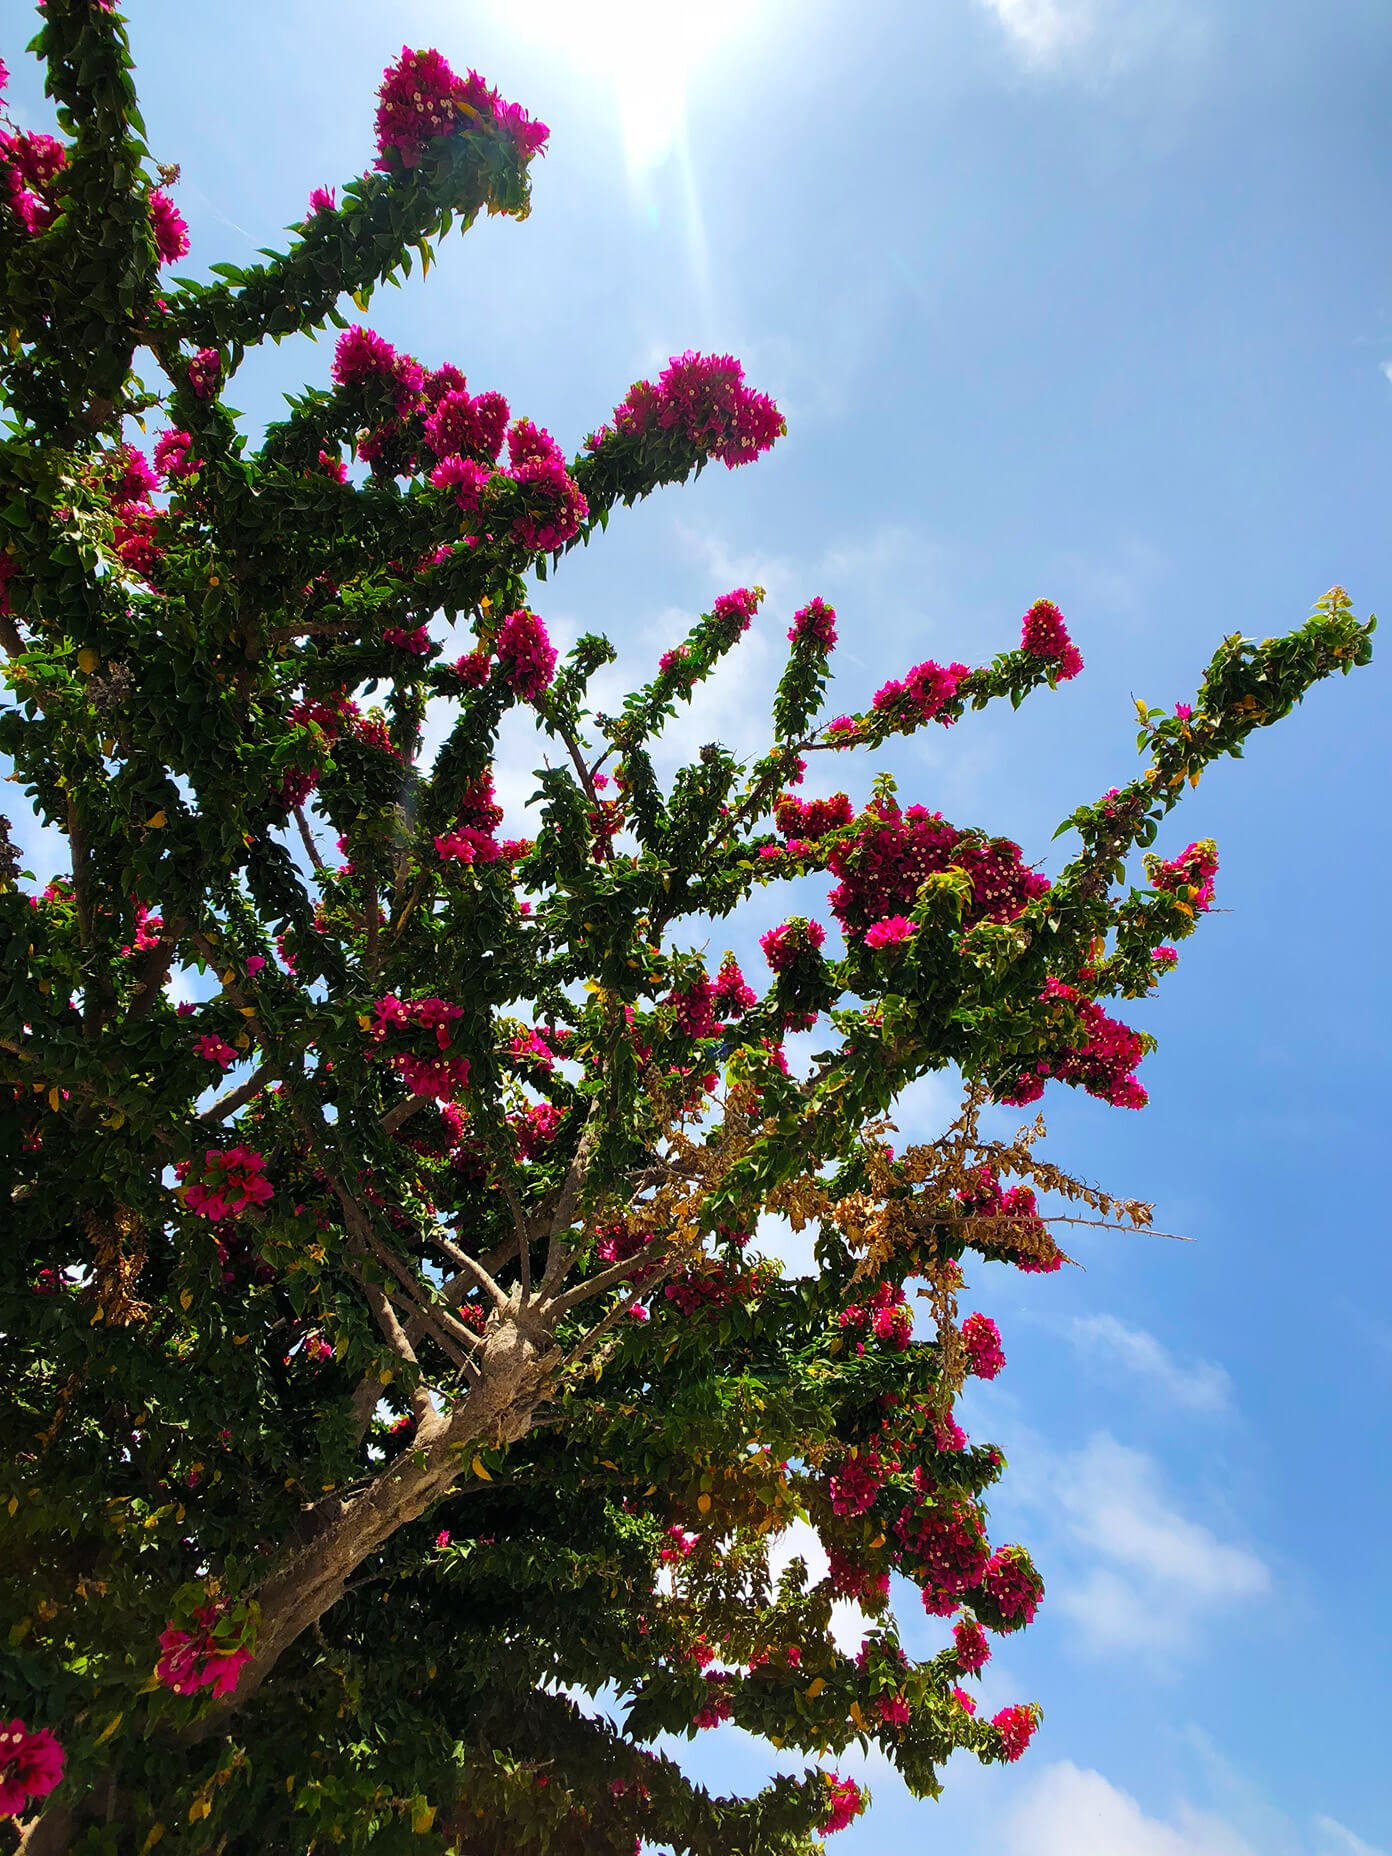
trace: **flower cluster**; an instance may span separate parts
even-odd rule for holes
[[[66,151],[61,143],[49,134],[0,130],[0,200],[27,236],[35,236],[47,230],[57,216],[57,178],[66,163]]]
[[[235,1691],[243,1665],[250,1659],[251,1649],[238,1637],[244,1637],[244,1625],[237,1630],[237,1637],[229,1636],[229,1629],[235,1628],[224,1599],[195,1609],[193,1616],[194,1630],[183,1630],[171,1623],[160,1636],[161,1655],[154,1671],[159,1682],[177,1694],[190,1696],[206,1686],[217,1699]]]
[[[389,170],[399,165],[407,169],[418,166],[430,141],[460,133],[482,120],[493,123],[504,134],[524,163],[544,147],[550,133],[545,125],[532,119],[515,104],[506,102],[473,71],[461,80],[438,51],[403,48],[400,58],[384,72],[376,115],[377,169]]]
[[[381,1043],[390,1033],[419,1028],[433,1031],[438,1051],[446,1052],[452,1043],[454,1022],[463,1017],[463,1008],[433,996],[407,1001],[393,995],[376,1000],[368,1033],[372,1042]],[[469,1058],[426,1058],[410,1052],[394,1052],[391,1061],[412,1095],[433,1097],[442,1102],[448,1102],[469,1084],[470,1066]]]
[[[208,1148],[203,1155],[202,1179],[188,1182],[193,1162],[182,1161],[175,1163],[175,1171],[183,1186],[183,1198],[188,1210],[216,1222],[239,1214],[249,1206],[264,1204],[274,1196],[274,1187],[264,1175],[265,1157],[260,1153],[241,1145],[225,1150]]]
[[[1177,858],[1167,861],[1152,857],[1147,860],[1149,877],[1155,890],[1172,894],[1193,914],[1206,912],[1212,905],[1218,862],[1216,846],[1210,839],[1191,843]],[[1163,953],[1173,954],[1173,950],[1156,949],[1157,958]]]
[[[981,1313],[973,1313],[962,1322],[961,1335],[966,1349],[969,1374],[985,1379],[994,1379],[1006,1365],[998,1328],[992,1319]]]
[[[1043,1582],[1024,1547],[1013,1545],[996,1550],[981,1578],[981,1588],[995,1604],[1002,1617],[1017,1628],[1032,1622],[1043,1594]]]
[[[825,652],[831,652],[837,641],[835,609],[816,596],[807,606],[795,612],[787,637],[791,644],[810,643]]]
[[[978,1620],[972,1617],[963,1617],[953,1625],[953,1653],[959,1669],[966,1673],[978,1673],[990,1659],[991,1651],[985,1632]]]
[[[860,1515],[870,1509],[883,1486],[885,1467],[875,1449],[871,1448],[845,1456],[828,1480],[828,1494],[833,1512],[842,1518]]]
[[[509,613],[503,621],[496,639],[496,652],[504,678],[516,694],[525,701],[533,701],[545,691],[553,678],[557,657],[542,621],[527,609],[519,608]]]
[[[731,356],[705,356],[689,351],[672,359],[655,384],[647,381],[635,383],[613,414],[613,430],[619,434],[643,437],[663,435],[699,456],[716,457],[731,468],[753,460],[784,434],[787,425],[773,400],[745,386],[742,365]],[[606,427],[589,440],[591,449],[599,449],[609,435]]]
[[[1042,599],[1034,603],[1022,620],[1021,649],[1027,653],[1047,660],[1054,681],[1068,681],[1083,669],[1083,659],[1069,638],[1063,616],[1058,607],[1048,600]]]
[[[863,945],[871,950],[907,942],[917,931],[916,925],[904,916],[894,915],[871,925],[864,935]]]
[[[188,255],[189,240],[187,223],[170,198],[161,189],[152,190],[149,201],[151,225],[160,264],[172,263]]]
[[[1003,1757],[1010,1762],[1017,1761],[1026,1750],[1036,1730],[1037,1722],[1034,1711],[1026,1705],[1015,1705],[1003,1709],[992,1717],[991,1723],[1001,1734]]]
[[[65,1756],[63,1748],[49,1729],[29,1729],[21,1719],[0,1720],[0,1817],[18,1816],[28,1803],[47,1796],[62,1780]]]
[[[180,482],[197,474],[202,465],[193,451],[193,437],[188,433],[174,428],[163,433],[155,443],[153,461],[155,472],[168,484]]]
[[[956,867],[971,879],[971,898],[964,911],[964,926],[984,921],[1005,922],[1015,919],[1033,898],[1049,890],[1048,878],[1025,867],[1019,846],[1006,839],[983,839],[979,835],[961,832],[937,813],[916,805],[902,811],[892,797],[877,798],[857,822],[857,829],[838,838],[827,853],[827,868],[840,880],[829,896],[830,907],[849,937],[885,920],[912,910],[922,885],[930,876]]]
[[[904,1290],[898,1285],[885,1281],[878,1285],[866,1302],[848,1305],[839,1315],[839,1324],[844,1332],[871,1335],[890,1351],[904,1351],[909,1347],[912,1336],[912,1312],[908,1307]],[[862,1341],[858,1350],[864,1351]]]
[[[1087,999],[1075,988],[1051,977],[1042,996],[1067,1008],[1081,1028],[1081,1039],[1063,1033],[1054,1048],[1014,1082],[1002,1100],[1019,1106],[1038,1099],[1050,1077],[1082,1088],[1116,1107],[1143,1108],[1148,1098],[1134,1071],[1146,1048],[1144,1039],[1129,1027],[1108,1015],[1096,1002]]]
[[[216,390],[221,374],[221,357],[217,349],[206,347],[199,350],[188,362],[187,375],[189,386],[195,398],[201,400],[211,399]]]
[[[957,1608],[962,1593],[978,1585],[990,1557],[977,1504],[934,1486],[921,1470],[915,1472],[915,1485],[923,1499],[918,1505],[910,1501],[901,1511],[894,1528],[900,1551],[897,1555],[901,1569],[920,1586],[923,1605],[930,1615],[945,1615]]]
[[[825,939],[825,931],[817,922],[794,918],[789,921],[764,933],[760,938],[760,946],[772,971],[776,973],[784,973],[801,959],[821,948]]]
[[[208,1033],[196,1040],[194,1048],[198,1055],[208,1061],[217,1063],[224,1072],[237,1061],[237,1051],[216,1034]]]
[[[945,711],[956,695],[960,683],[969,673],[969,667],[958,662],[945,667],[928,660],[911,668],[903,678],[890,680],[876,692],[872,700],[872,709],[880,714],[895,728],[907,731],[929,720],[937,720],[944,725],[951,725],[957,715]]]
[[[854,1780],[841,1778],[834,1774],[824,1774],[828,1795],[828,1815],[819,1827],[819,1834],[824,1837],[843,1830],[861,1814],[865,1807],[864,1795]]]

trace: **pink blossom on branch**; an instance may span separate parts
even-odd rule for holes
[[[53,1791],[62,1780],[65,1757],[63,1748],[49,1729],[29,1729],[21,1719],[0,1720],[0,1817],[18,1816],[30,1802],[43,1798]]]
[[[187,255],[189,248],[187,223],[170,198],[161,190],[156,189],[151,193],[149,201],[150,216],[159,262],[164,265],[176,261]]]

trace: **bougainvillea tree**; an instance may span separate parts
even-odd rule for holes
[[[1004,1465],[952,1415],[964,1378],[1002,1370],[985,1265],[1059,1268],[1054,1205],[1102,1220],[1146,1220],[1049,1166],[1034,1139],[987,1139],[980,1114],[1066,1084],[1135,1110],[1145,1043],[1112,1009],[1151,990],[1214,897],[1213,846],[1149,849],[1185,786],[1328,675],[1367,661],[1370,635],[1337,589],[1289,636],[1222,642],[1191,705],[1142,716],[1143,772],[1066,820],[1073,847],[1046,876],[1010,841],[902,799],[884,778],[865,807],[836,790],[845,758],[1074,676],[1082,661],[1055,606],[1032,604],[1017,642],[987,662],[907,666],[858,714],[825,713],[837,615],[818,599],[770,621],[757,589],[726,589],[608,714],[586,694],[611,645],[587,635],[560,659],[544,623],[549,576],[621,506],[716,462],[743,466],[782,436],[781,414],[729,358],[681,354],[571,452],[453,359],[414,360],[347,314],[482,211],[523,217],[545,127],[434,52],[404,50],[383,78],[369,172],[311,197],[284,250],[199,283],[170,275],[188,245],[173,181],[144,148],[124,24],[105,0],[48,0],[37,39],[59,134],[1,128],[0,621],[8,677],[0,744],[37,815],[66,839],[71,866],[40,889],[6,837],[0,867],[0,1151],[3,1155],[0,1846],[34,1852],[585,1851],[810,1852],[864,1807],[837,1754],[875,1742],[920,1795],[955,1749],[1013,1761],[1036,1726],[1033,1703],[978,1711],[971,1688],[997,1634],[1029,1623],[1043,1589],[1024,1547],[987,1538],[985,1496]],[[747,764],[711,743],[662,783],[653,751],[700,683],[756,622],[787,633],[765,753]],[[254,441],[230,406],[245,357],[268,339],[333,328],[323,377]],[[711,1797],[663,1749],[728,1719],[782,1748],[790,1771],[751,1797]],[[504,840],[492,771],[500,722],[517,709],[538,731],[535,838]],[[758,887],[822,882],[824,920],[789,915],[742,972],[720,929]],[[888,1112],[905,1084],[949,1067],[964,1080],[963,1111],[939,1139],[896,1148]],[[769,1212],[815,1234],[815,1271],[789,1278],[750,1239]],[[926,1660],[901,1648],[894,1606],[923,1604],[941,1643]],[[828,1572],[769,1560],[794,1520],[820,1537]],[[836,1600],[864,1619],[855,1654],[830,1627]]]

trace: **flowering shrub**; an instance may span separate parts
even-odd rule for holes
[[[921,1796],[957,1750],[1013,1761],[1036,1729],[1029,1705],[981,1718],[965,1682],[1043,1599],[1025,1548],[991,1543],[985,1501],[1004,1464],[953,1415],[965,1376],[1003,1370],[995,1323],[956,1304],[989,1261],[1046,1274],[1065,1260],[1035,1190],[1065,1185],[1099,1219],[1148,1217],[979,1130],[986,1108],[1068,1086],[1138,1108],[1147,1039],[1108,1009],[1157,985],[1213,902],[1217,852],[1203,840],[1168,858],[1152,848],[1186,787],[1324,677],[1367,661],[1370,633],[1337,589],[1287,638],[1222,643],[1193,702],[1144,712],[1142,771],[1066,820],[1073,840],[1046,875],[1016,843],[903,800],[882,776],[862,807],[820,772],[836,757],[1050,688],[1082,668],[1058,608],[1032,604],[1015,645],[982,662],[917,663],[886,680],[863,711],[825,716],[838,616],[821,598],[768,618],[759,587],[719,591],[625,698],[596,709],[590,685],[616,653],[592,635],[559,652],[544,611],[549,579],[621,509],[716,462],[744,466],[784,436],[782,413],[730,357],[681,353],[572,449],[452,361],[422,362],[346,313],[481,213],[523,218],[546,128],[436,52],[405,48],[383,76],[366,174],[314,192],[284,251],[174,281],[188,231],[137,117],[125,22],[110,4],[47,0],[37,38],[60,133],[0,127],[2,754],[71,865],[40,890],[0,834],[0,1139],[11,1216],[0,1255],[6,1412],[0,1634],[19,1719],[0,1727],[0,1812],[31,1812],[25,1856],[176,1840],[192,1856],[320,1849],[467,1853],[680,1847],[806,1856],[866,1803],[821,1762],[870,1739]],[[747,763],[712,743],[663,783],[656,738],[755,625],[786,649],[762,753]],[[655,1746],[728,1720],[808,1760],[751,1796],[711,1797]],[[246,357],[268,341],[334,328],[332,358],[259,438],[231,408]],[[883,1116],[910,1081],[955,1066],[964,1113],[940,1138],[895,1151]],[[536,832],[509,839],[493,780],[500,728],[536,731]],[[940,1647],[910,1659],[889,1597],[892,1573],[916,1588]],[[793,1280],[766,1254],[769,1217],[815,1233],[817,1271]],[[760,910],[766,967],[708,947],[710,923]],[[799,1517],[817,1532],[828,1571],[770,1570],[773,1547]],[[866,1616],[863,1654],[846,1656],[830,1626],[838,1599]],[[623,1695],[622,1726],[572,1704],[574,1693]]]

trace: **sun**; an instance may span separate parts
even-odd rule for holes
[[[609,86],[620,126],[628,170],[635,178],[661,165],[683,143],[686,93],[692,73],[726,51],[755,7],[732,0],[703,0],[699,8],[688,9],[664,0],[519,0],[508,12],[509,29],[532,41],[542,42],[586,75]]]

